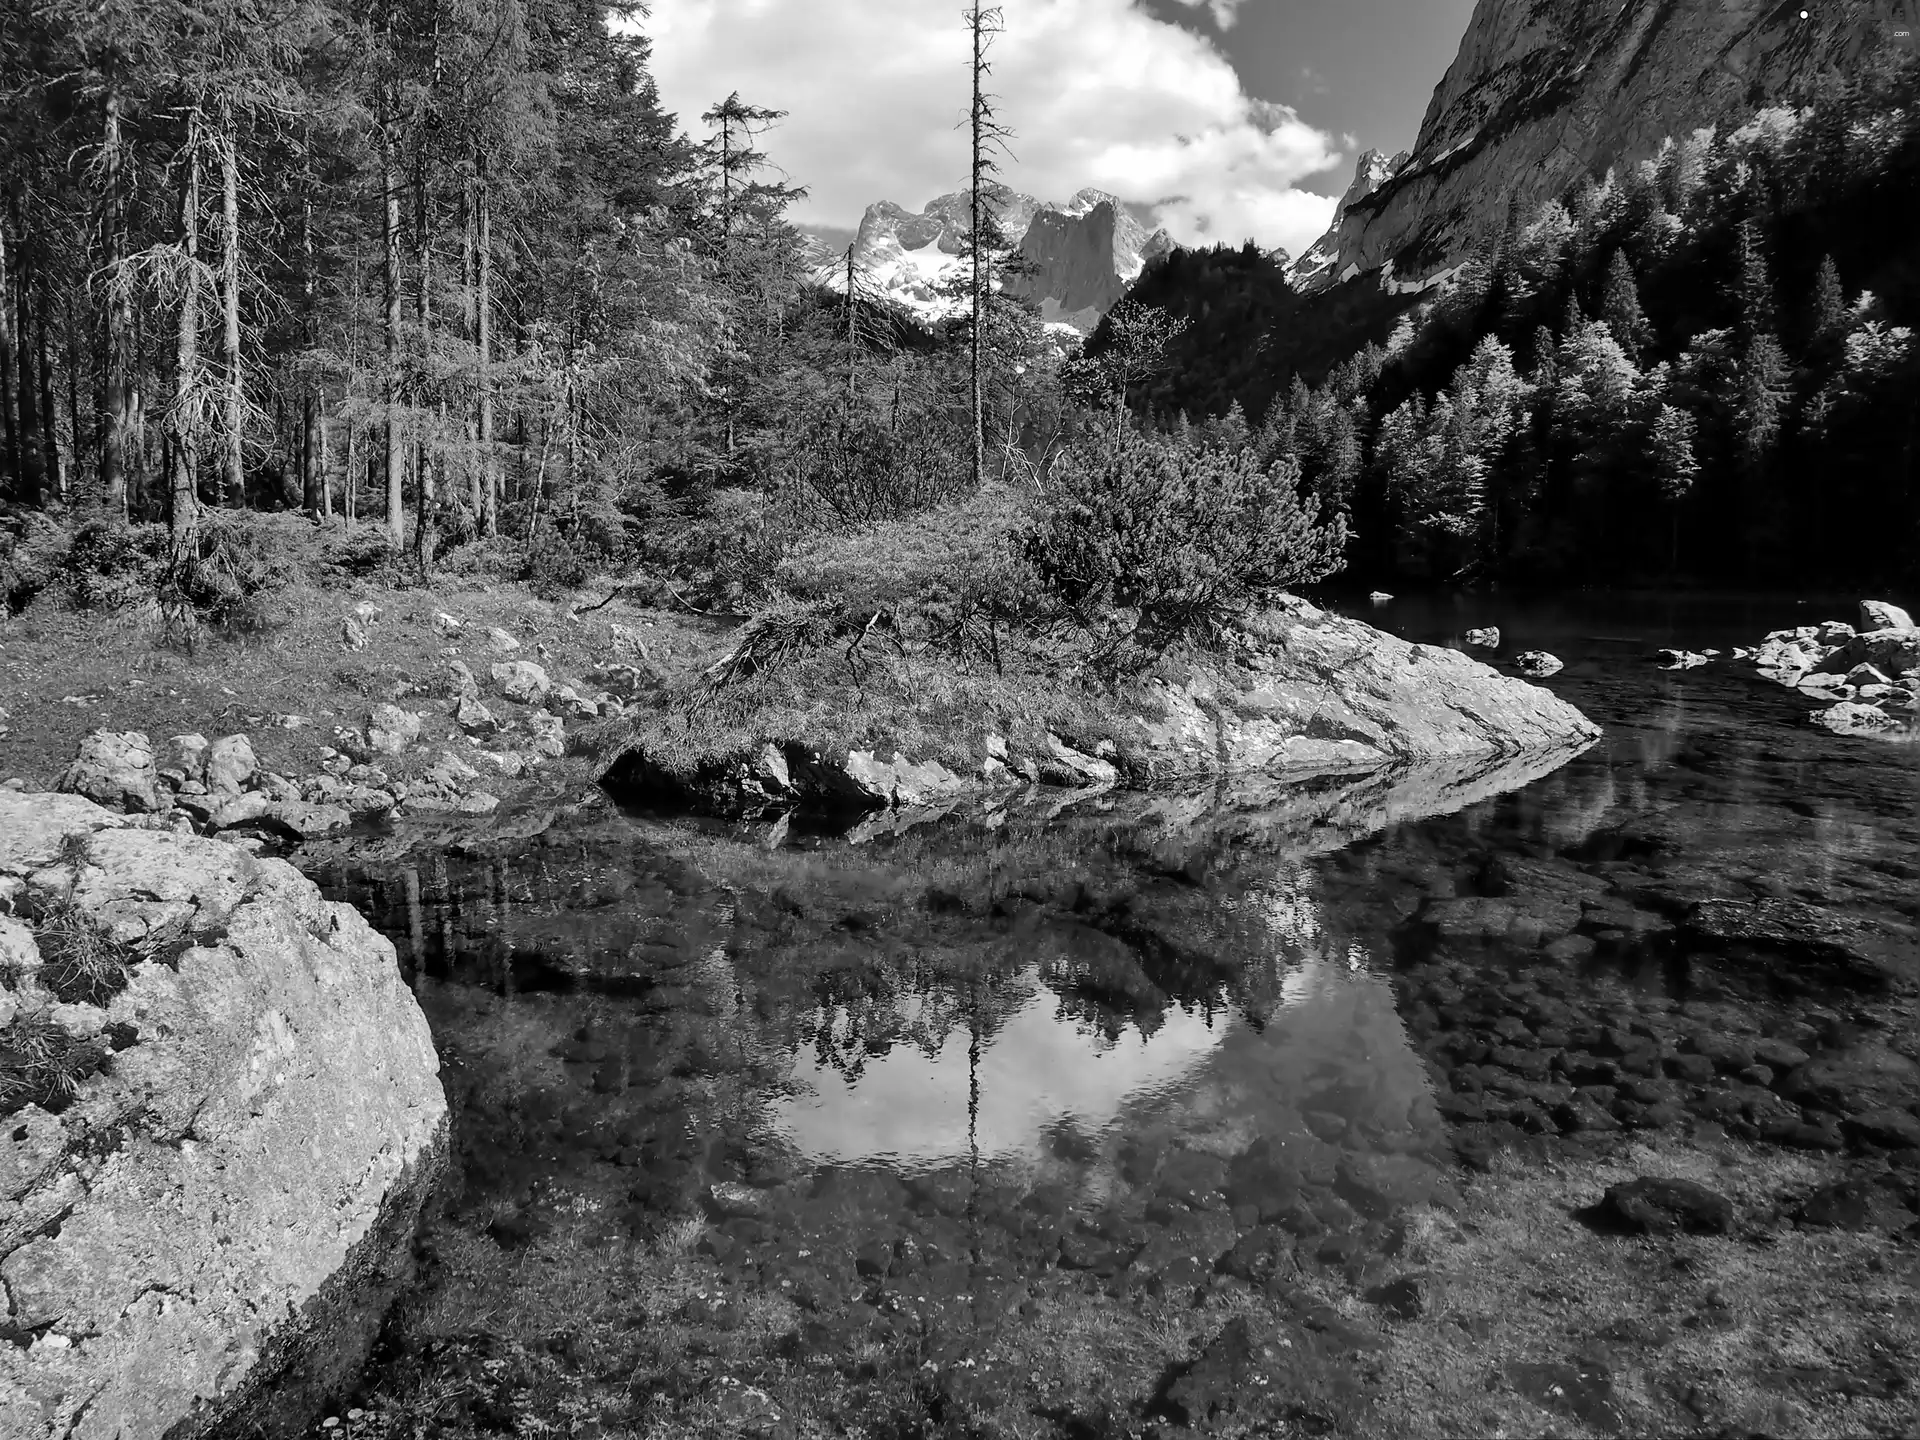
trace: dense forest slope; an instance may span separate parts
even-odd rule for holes
[[[1307,486],[1350,519],[1349,561],[1364,574],[1463,584],[1503,577],[1556,583],[1684,576],[1720,583],[1794,584],[1910,575],[1920,548],[1920,246],[1920,59],[1889,46],[1813,106],[1750,110],[1725,127],[1684,127],[1639,163],[1586,174],[1560,193],[1530,205],[1520,184],[1487,200],[1504,213],[1493,233],[1451,264],[1448,282],[1425,297],[1376,270],[1304,296],[1254,251],[1178,252],[1148,269],[1132,297],[1180,322],[1166,363],[1131,386],[1135,409],[1297,462]],[[1111,322],[1092,338],[1096,352],[1113,341]]]
[[[1803,103],[1835,89],[1875,53],[1911,45],[1920,25],[1917,0],[1822,0],[1812,5],[1769,0],[1479,0],[1456,58],[1436,90],[1410,157],[1391,178],[1345,207],[1337,230],[1332,280],[1391,263],[1400,277],[1427,276],[1459,262],[1473,245],[1499,231],[1511,202],[1532,210],[1588,173],[1652,158],[1666,139],[1737,120],[1765,105]]]

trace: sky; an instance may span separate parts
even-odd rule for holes
[[[1185,245],[1253,240],[1298,254],[1323,232],[1362,148],[1406,149],[1465,28],[1474,0],[1001,0],[1005,28],[989,52],[1001,119],[1014,133],[1001,178],[1025,193],[1059,201],[1088,186],[1113,193]],[[665,104],[698,134],[698,114],[734,90],[752,104],[790,112],[759,145],[808,195],[793,212],[798,223],[840,240],[872,201],[892,200],[914,210],[966,181],[967,39],[959,0],[654,0],[642,27],[653,41],[653,68]]]

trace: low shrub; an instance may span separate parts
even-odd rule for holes
[[[42,512],[20,509],[11,511],[0,510],[0,601],[8,614],[22,614],[34,599],[56,582],[64,571],[71,538],[65,529]]]
[[[1097,648],[1109,659],[1130,648],[1155,657],[1180,638],[1205,638],[1240,614],[1275,599],[1283,589],[1324,579],[1339,569],[1347,531],[1340,516],[1321,522],[1316,501],[1300,494],[1297,464],[1288,458],[1264,467],[1253,451],[1131,431],[1118,438],[1087,443],[1066,452],[1054,465],[1044,505],[1020,542],[1024,557],[1056,605],[1098,639]]]

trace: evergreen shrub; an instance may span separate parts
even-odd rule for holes
[[[1136,432],[1066,451],[1053,470],[1045,509],[1022,539],[1024,556],[1053,600],[1088,630],[1106,630],[1111,650],[1130,644],[1156,655],[1180,638],[1202,638],[1253,607],[1274,600],[1283,589],[1324,579],[1338,570],[1347,530],[1341,516],[1320,520],[1317,501],[1300,495],[1297,463],[1289,458],[1263,465],[1255,451]],[[1130,612],[1138,622],[1115,626],[1109,617]]]

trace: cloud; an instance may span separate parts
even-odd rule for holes
[[[1183,244],[1256,241],[1299,253],[1327,227],[1333,201],[1297,188],[1301,179],[1343,162],[1336,141],[1285,107],[1248,96],[1229,62],[1210,40],[1120,0],[1003,0],[1005,29],[989,53],[1001,120],[1015,132],[1002,178],[1027,193],[1058,200],[1091,185],[1146,209]],[[653,39],[653,68],[666,104],[697,132],[700,112],[735,89],[752,104],[787,110],[790,117],[760,141],[762,149],[811,193],[795,212],[799,222],[851,227],[869,203],[887,198],[917,209],[935,195],[962,188],[966,173],[967,39],[951,0],[656,0],[642,27]],[[1228,15],[1238,0],[1215,0]]]
[[[1230,30],[1237,21],[1237,11],[1246,0],[1177,0],[1190,8],[1203,8],[1208,11],[1217,27],[1223,31]]]

